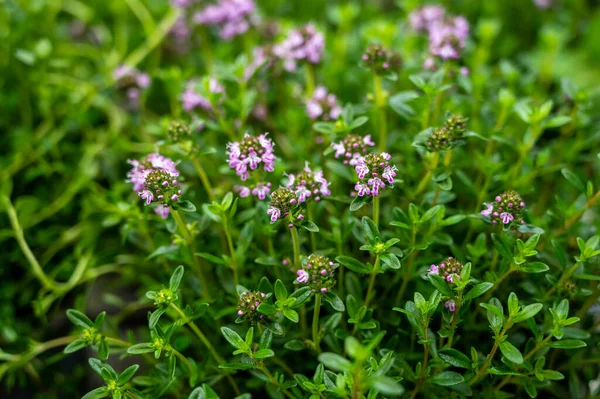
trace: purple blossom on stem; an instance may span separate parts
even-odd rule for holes
[[[464,17],[460,16],[455,17],[448,15],[443,7],[436,5],[429,5],[412,12],[409,16],[410,25],[415,31],[428,33],[429,51],[431,55],[436,56],[444,60],[460,58],[462,50],[469,35],[469,25],[467,21]],[[432,69],[434,65],[433,58],[427,58],[423,68],[428,69]]]
[[[372,140],[370,135],[366,135],[364,138],[360,136],[352,134],[348,134],[340,143],[332,143],[332,147],[335,151],[334,156],[337,158],[343,157],[343,163],[355,166],[360,158],[367,154],[368,148],[374,146],[375,144]]]
[[[451,300],[446,301],[444,305],[445,309],[446,308],[450,310],[448,311],[455,312],[456,308],[456,304],[454,300],[450,299]]]
[[[286,39],[273,47],[273,53],[284,62],[284,69],[291,72],[296,70],[298,61],[305,61],[314,64],[320,63],[322,57],[325,45],[324,36],[319,32],[315,28],[311,23],[301,28],[290,31]]]
[[[328,92],[326,88],[322,86],[319,86],[314,89],[313,97],[308,100],[306,104],[306,110],[310,119],[316,120],[316,119],[324,121],[335,120],[342,114],[342,108],[338,103],[335,95]]]
[[[194,14],[192,18],[195,24],[216,26],[220,36],[224,40],[229,40],[248,31],[255,21],[254,11],[256,7],[254,1],[250,0],[220,0],[215,3],[206,5],[202,10]]]
[[[378,196],[380,189],[385,189],[387,186],[383,179],[387,181],[390,186],[393,186],[394,178],[396,175],[397,168],[388,162],[391,158],[390,154],[383,152],[379,154],[369,154],[363,157],[358,158],[356,162],[355,169],[359,180],[354,187],[359,196],[369,195]]]
[[[298,206],[298,199],[295,193],[291,190],[287,188],[280,188],[271,193],[271,198],[270,205],[266,212],[270,217],[271,223],[275,223],[278,219],[284,218]]]
[[[432,264],[429,269],[428,274],[432,274],[439,275],[443,279],[449,283],[454,283],[458,280],[463,267],[462,263],[453,257],[449,257],[438,265]]]
[[[297,272],[298,277],[297,277],[296,281],[300,283],[307,283],[309,279],[309,274],[306,270],[300,269]]]
[[[139,102],[141,90],[148,88],[151,83],[151,77],[146,73],[142,72],[135,68],[127,65],[121,65],[113,71],[113,77],[117,82],[117,87],[123,92],[124,92],[128,100],[128,107],[131,109],[135,109],[139,108]]]
[[[494,207],[494,205],[490,203],[484,203],[484,206],[487,208],[479,213],[484,216],[489,216],[492,214]]]
[[[264,133],[257,137],[249,135],[247,132],[241,142],[231,142],[227,144],[227,149],[228,163],[231,168],[235,170],[237,175],[244,181],[248,179],[252,170],[256,170],[262,164],[264,171],[272,172],[274,169],[275,156],[273,152],[274,150],[274,144],[272,140],[267,137],[268,133]]]
[[[325,179],[322,171],[313,171],[310,167],[308,162],[306,162],[303,171],[296,175],[291,174],[286,176],[289,178],[286,187],[294,192],[298,199],[298,203],[306,202],[309,197],[311,197],[316,201],[320,201],[323,196],[327,196],[331,194],[329,187],[330,183]]]
[[[523,215],[525,204],[519,194],[512,190],[510,190],[495,197],[494,203],[484,203],[486,209],[480,213],[487,217],[489,217],[492,224],[501,224],[508,228],[516,229],[520,225],[524,224]]]
[[[212,110],[212,106],[209,100],[199,92],[199,83],[193,79],[187,82],[184,90],[181,96],[182,106],[186,112],[191,112],[197,109],[208,111]],[[224,89],[215,78],[208,79],[207,89],[208,93],[216,94],[223,93]]]

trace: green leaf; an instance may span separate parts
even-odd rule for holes
[[[102,337],[99,343],[98,348],[98,355],[101,360],[105,361],[108,359],[109,355],[109,346],[107,340],[103,337]]]
[[[117,380],[117,385],[122,386],[128,382],[139,368],[139,365],[135,364],[125,369],[119,376]]]
[[[349,208],[351,212],[354,212],[358,210],[368,202],[369,198],[368,196],[356,196],[351,203]]]
[[[76,339],[64,348],[63,352],[66,354],[69,354],[84,348],[89,345],[89,342],[87,338],[81,337]]]
[[[301,227],[308,231],[313,232],[319,232],[319,229],[317,225],[313,222],[309,220],[305,220],[301,225]]]
[[[107,387],[100,387],[91,391],[84,395],[81,399],[97,399],[104,398],[109,396],[109,392]]]
[[[229,369],[242,370],[246,370],[254,368],[254,365],[250,363],[244,363],[238,362],[236,363],[230,363],[219,365],[220,370],[221,369]]]
[[[378,229],[374,222],[366,216],[362,218],[362,223],[365,234],[368,240],[371,245],[375,245],[377,243],[381,242],[381,237]]]
[[[584,341],[571,339],[565,339],[567,340],[563,340],[551,342],[547,345],[551,348],[562,349],[575,349],[580,348],[588,346],[587,345]]]
[[[238,349],[244,348],[245,347],[245,343],[243,339],[234,331],[231,329],[227,327],[221,327],[221,331],[223,335],[229,343],[233,346]]]
[[[549,270],[549,268],[545,263],[541,262],[530,262],[523,265],[518,265],[518,270],[519,270],[526,273],[540,273]]]
[[[174,292],[178,289],[180,283],[184,273],[184,267],[181,265],[176,268],[171,277],[169,283],[169,289]]]
[[[297,339],[292,339],[294,340],[287,341],[284,345],[285,348],[294,351],[299,351],[305,349],[305,346],[301,340]]]
[[[225,261],[223,259],[209,253],[203,252],[199,253],[195,253],[195,255],[199,256],[215,264],[225,265]]]
[[[277,300],[281,301],[285,301],[288,297],[288,293],[286,288],[282,281],[278,279],[275,283],[274,289]]]
[[[380,260],[388,267],[395,270],[400,269],[401,265],[400,261],[395,254],[391,253],[386,253],[380,256]]]
[[[537,304],[532,304],[524,307],[524,308],[520,310],[518,314],[513,320],[515,323],[523,321],[532,317],[536,315],[543,307],[544,306],[540,303],[535,303]]]
[[[310,289],[310,287],[304,287],[300,288],[292,293],[289,298],[295,298],[295,301],[291,307],[295,308],[300,306],[307,301],[310,297],[312,293]]]
[[[399,396],[403,394],[405,390],[400,384],[393,379],[389,377],[381,375],[374,375],[369,378],[369,382],[372,388],[380,393],[384,395]]]
[[[463,299],[465,302],[476,298],[480,296],[486,292],[493,287],[494,284],[490,282],[484,282],[476,285],[468,291],[465,295]]]
[[[176,210],[180,210],[186,212],[196,212],[196,208],[195,205],[188,200],[181,200],[183,201],[179,201],[172,206]]]
[[[283,311],[283,315],[288,319],[295,323],[296,323],[299,321],[299,317],[298,313],[294,310],[289,308],[284,308]]]
[[[503,355],[510,361],[517,364],[523,364],[523,357],[519,350],[506,340],[499,343],[499,347]]]
[[[334,353],[326,352],[322,353],[318,356],[318,360],[322,363],[327,367],[335,371],[341,372],[349,370],[352,365],[350,361]]]
[[[149,319],[149,324],[150,330],[154,328],[158,322],[161,316],[166,312],[167,308],[159,308],[152,312]]]
[[[69,309],[66,313],[67,316],[72,323],[84,329],[92,328],[95,327],[94,323],[84,314],[78,311],[73,309]]]
[[[467,369],[471,369],[471,360],[467,356],[455,349],[443,349],[438,352],[439,357],[446,362],[454,366]]]
[[[438,275],[434,274],[429,274],[428,277],[429,280],[436,289],[442,293],[442,295],[450,297],[454,297],[454,293],[447,283],[443,278]]]
[[[258,306],[257,310],[261,313],[268,316],[271,316],[275,314],[277,310],[276,307],[270,304],[266,303],[263,303]]]
[[[253,356],[254,358],[259,359],[263,359],[269,357],[271,357],[275,355],[274,351],[270,349],[260,349],[254,353]]]
[[[452,386],[464,382],[464,377],[456,372],[449,371],[445,371],[431,377],[429,380],[431,383],[442,386]]]
[[[365,265],[357,260],[351,257],[347,256],[336,256],[336,261],[350,270],[359,273],[363,274],[367,274],[371,272],[370,268]]]
[[[127,349],[127,353],[132,354],[140,354],[154,352],[155,349],[153,344],[148,342],[149,343],[143,343],[137,344],[132,346]]]
[[[331,292],[327,292],[324,296],[324,300],[329,303],[334,310],[339,312],[343,312],[345,311],[345,307],[343,302],[335,293]]]

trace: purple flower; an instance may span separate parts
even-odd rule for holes
[[[436,56],[444,60],[460,58],[462,50],[469,35],[469,25],[466,19],[461,16],[454,17],[447,15],[445,11],[441,6],[431,5],[412,12],[409,17],[411,27],[417,31],[428,33],[429,51],[431,55]],[[432,58],[427,58],[423,68],[428,69],[432,69],[434,65]]]
[[[309,273],[306,271],[302,269],[299,269],[297,272],[298,277],[297,277],[296,281],[300,283],[304,283],[308,282],[309,278]]]
[[[277,221],[280,217],[281,215],[281,211],[277,208],[272,206],[267,209],[267,215],[268,213],[271,217],[270,219],[271,223],[273,223]]]
[[[173,176],[178,176],[179,174],[176,168],[176,163],[169,158],[163,156],[157,153],[153,153],[148,155],[140,160],[130,160],[126,161],[133,167],[127,174],[127,182],[133,183],[133,190],[138,192],[144,188],[146,177],[149,172],[153,170],[164,170],[168,172]]]
[[[355,185],[355,189],[359,196],[370,195],[375,196],[379,196],[379,189],[386,189],[386,184],[383,179],[385,179],[392,187],[397,169],[394,165],[389,164],[392,155],[383,152],[379,154],[370,154],[356,159],[355,170],[359,180]]]
[[[269,193],[270,193],[271,183],[258,183],[252,190],[252,194],[258,198],[260,200],[264,200]]]
[[[444,307],[449,309],[451,312],[455,312],[456,308],[456,304],[454,300],[450,299],[451,300],[446,301],[444,305]]]
[[[313,171],[310,167],[308,162],[306,162],[303,171],[296,175],[291,174],[287,175],[288,179],[287,188],[295,192],[299,203],[306,202],[308,198],[312,196],[315,201],[320,201],[321,197],[330,195],[329,187],[330,183],[325,179],[322,171]]]
[[[170,208],[167,206],[161,204],[157,206],[154,211],[157,214],[163,218],[163,219],[167,219],[169,214],[170,214]]]
[[[429,269],[428,274],[432,274],[439,275],[439,267],[436,265],[432,264]]]
[[[291,190],[287,188],[280,188],[271,193],[271,197],[270,206],[267,211],[270,216],[271,223],[275,222],[279,219],[288,216],[292,211],[298,207],[298,199],[296,194]],[[289,225],[293,228],[293,223]]]
[[[492,214],[494,207],[494,205],[490,203],[484,203],[484,206],[486,206],[486,209],[480,212],[482,216],[489,216]]]
[[[250,176],[250,171],[258,169],[261,164],[265,171],[272,172],[274,169],[275,156],[273,152],[274,144],[272,140],[267,137],[268,133],[262,134],[258,137],[252,136],[246,133],[240,142],[231,142],[227,144],[227,149],[226,153],[228,157],[228,163],[231,168],[235,170],[237,175],[244,181]]]
[[[146,205],[147,205],[151,204],[154,199],[154,194],[149,190],[141,190],[139,194],[140,198],[144,199],[146,201]]]
[[[320,63],[322,56],[325,44],[323,35],[315,29],[313,25],[309,24],[300,29],[291,31],[286,39],[273,47],[273,54],[283,60],[284,68],[288,71],[296,71],[298,61],[305,61],[314,64]]]
[[[349,134],[345,139],[338,143],[332,143],[332,147],[335,151],[334,157],[337,158],[344,157],[343,163],[353,166],[357,166],[358,159],[367,154],[368,148],[374,146],[375,144],[372,140],[370,135],[366,135],[364,138],[360,136],[352,134]]]
[[[249,187],[243,186],[239,186],[239,185],[234,187],[235,190],[238,191],[240,197],[243,198],[250,196],[251,192],[251,190]]]
[[[127,65],[121,65],[113,71],[113,77],[117,82],[117,87],[124,93],[125,93],[128,100],[128,108],[133,109],[139,108],[139,102],[141,90],[150,86],[151,82],[151,78],[147,73],[141,72],[137,69]]]
[[[314,120],[318,119],[323,121],[336,120],[342,112],[342,108],[338,104],[336,96],[328,93],[326,87],[320,86],[314,89],[313,97],[308,100],[306,104],[306,108],[309,118]]]
[[[250,0],[218,0],[216,3],[207,5],[200,11],[194,14],[192,18],[194,23],[202,25],[210,25],[214,26],[218,29],[220,37],[225,40],[229,40],[248,31],[250,27],[255,21],[254,12],[256,7],[254,1]]]
[[[514,220],[514,216],[511,214],[507,212],[504,212],[499,215],[500,218],[504,224],[508,224]]]
[[[537,8],[542,9],[547,9],[551,7],[552,5],[552,0],[533,0],[534,3]]]
[[[209,78],[206,82],[203,88],[195,79],[189,80],[186,84],[185,89],[181,96],[182,106],[186,112],[191,112],[197,109],[208,111],[212,110],[212,106],[210,102],[206,97],[206,95],[223,93],[224,89],[215,78]],[[199,93],[202,88],[204,93]]]

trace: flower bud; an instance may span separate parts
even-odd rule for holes
[[[265,318],[265,316],[258,312],[258,308],[262,303],[266,302],[266,294],[256,291],[251,291],[242,293],[238,302],[237,309],[237,313],[239,317],[245,320],[249,321],[253,324]]]
[[[296,280],[298,283],[305,284],[310,287],[313,293],[325,293],[330,291],[335,285],[336,281],[334,277],[334,271],[337,266],[336,264],[326,257],[313,254],[308,257],[307,262],[302,268],[297,271],[298,276]]]

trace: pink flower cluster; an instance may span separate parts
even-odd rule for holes
[[[305,167],[299,174],[295,175],[291,174],[287,176],[289,180],[286,187],[291,190],[296,194],[299,203],[303,203],[307,201],[309,197],[313,197],[315,201],[319,202],[322,196],[327,196],[331,194],[329,187],[330,183],[325,179],[322,171],[313,172],[307,161]]]
[[[464,266],[463,266],[461,262],[451,256],[438,265],[432,264],[430,267],[428,274],[433,274],[438,275],[449,283],[455,283],[460,278],[460,274]]]
[[[228,161],[229,165],[243,181],[247,180],[250,175],[250,171],[255,170],[262,164],[264,171],[273,172],[275,159],[274,150],[274,144],[272,140],[267,137],[268,133],[262,134],[256,137],[246,133],[240,142],[231,142],[227,144],[227,149],[226,153],[229,158]]]
[[[272,184],[269,182],[263,182],[250,186],[243,186],[239,185],[234,187],[236,191],[238,191],[240,197],[244,198],[250,196],[251,194],[256,197],[260,200],[265,200],[267,196],[270,193]]]
[[[292,30],[284,41],[274,46],[273,50],[273,54],[284,61],[284,68],[288,71],[295,71],[297,68],[297,62],[304,61],[314,64],[320,63],[322,57],[325,45],[324,36],[319,31],[318,33],[312,24],[308,24],[300,29]]]
[[[154,201],[164,201],[164,193],[162,194],[163,198],[158,198],[162,195],[154,192],[154,187],[148,187],[149,181],[157,177],[155,172],[162,172],[160,177],[165,181],[159,183],[165,188],[171,186],[179,186],[176,178],[179,174],[174,161],[157,153],[152,153],[139,160],[128,160],[128,164],[132,165],[132,169],[127,173],[127,181],[133,184],[133,189],[148,205]],[[155,212],[165,219],[168,217],[170,211],[168,205],[161,203],[155,208]],[[166,201],[176,201],[182,192],[177,188]],[[172,198],[175,194],[175,199]]]
[[[198,109],[209,111],[213,108],[210,101],[200,94],[198,87],[199,83],[195,80],[189,80],[181,97],[182,105],[183,109],[187,112],[191,112]],[[208,84],[208,91],[213,94],[224,93],[224,89],[215,78],[210,78]]]
[[[335,151],[334,158],[344,158],[343,163],[355,166],[360,158],[367,154],[368,148],[374,146],[375,144],[372,140],[370,134],[363,137],[349,133],[343,140],[338,143],[332,143],[332,147]]]
[[[429,51],[432,56],[437,56],[443,60],[454,59],[459,59],[466,40],[469,35],[469,25],[466,19],[462,16],[453,17],[447,14],[444,8],[438,5],[429,5],[412,12],[409,16],[410,26],[416,30],[428,33]],[[425,68],[433,66],[434,60],[430,57],[425,62]]]
[[[129,105],[128,103],[130,109],[135,109],[139,108],[139,102],[142,89],[149,87],[151,83],[151,78],[147,73],[141,72],[137,69],[127,65],[121,65],[113,71],[113,76],[116,81],[119,88],[125,92]]]
[[[337,97],[333,94],[328,92],[326,88],[322,86],[319,86],[315,88],[312,98],[308,99],[306,106],[306,110],[310,119],[318,119],[323,121],[336,120],[342,114],[342,109],[337,101]]]
[[[358,159],[355,166],[355,170],[359,179],[355,186],[358,196],[363,196],[367,195],[378,196],[380,189],[386,188],[386,182],[391,186],[393,186],[397,170],[396,166],[392,165],[388,162],[391,158],[390,154],[383,152],[379,154],[369,154]]]
[[[510,190],[495,197],[495,201],[491,203],[484,203],[485,209],[479,213],[482,215],[490,218],[492,224],[497,224],[501,223],[507,227],[515,227],[521,224],[525,224],[523,217],[523,212],[525,208],[525,204],[519,194],[512,190]]]
[[[200,25],[211,25],[216,27],[221,38],[225,40],[229,40],[248,31],[250,27],[254,22],[254,12],[256,7],[253,0],[218,0],[216,3],[207,5],[201,10],[195,13],[192,18],[193,22]]]

